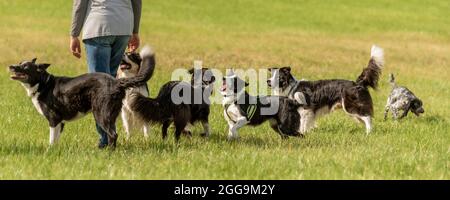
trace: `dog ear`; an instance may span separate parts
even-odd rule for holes
[[[288,66],[286,67],[281,68],[282,71],[285,72],[290,72],[291,71],[291,67]]]
[[[422,101],[419,99],[416,98],[412,100],[411,103],[415,108],[416,106],[419,107],[423,105]]]
[[[38,69],[42,70],[46,70],[50,65],[51,64],[43,63],[41,64],[39,64],[37,65]]]
[[[279,70],[279,68],[277,67],[269,67],[268,70],[270,72],[272,72],[272,70]]]
[[[213,83],[215,82],[215,76],[211,76],[210,80],[211,78],[210,82]]]
[[[35,64],[35,63],[37,59],[38,58],[33,58],[31,62],[34,64]]]

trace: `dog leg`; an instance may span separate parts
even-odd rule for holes
[[[408,113],[411,108],[409,102],[408,105],[405,106],[405,110],[404,108],[402,115],[398,118],[401,119],[407,116]]]
[[[202,124],[204,131],[205,132],[200,135],[203,137],[209,137],[211,132],[211,131],[208,121],[202,121]]]
[[[167,137],[167,130],[171,123],[171,121],[164,121],[162,127],[162,139],[164,139],[164,141]]]
[[[305,133],[312,129],[313,128],[315,127],[313,126],[317,126],[315,121],[315,117],[313,112],[312,111],[308,111],[301,117],[305,117],[304,124],[304,128],[303,133]]]
[[[364,116],[359,118],[365,123],[366,129],[366,133],[367,135],[370,134],[372,127],[371,121],[371,117],[369,116]]]
[[[269,119],[270,125],[270,126],[273,130],[279,134],[282,139],[288,139],[288,136],[282,133],[282,132],[278,123],[275,119],[271,119],[270,121]]]
[[[187,122],[182,119],[175,118],[174,122],[175,128],[175,141],[178,143],[182,132],[184,131],[187,125]]]
[[[406,117],[409,111],[409,109],[405,109],[402,114],[398,119],[402,119],[402,118]]]
[[[238,137],[238,129],[244,126],[248,123],[247,119],[244,117],[239,117],[235,124],[231,127],[229,134],[228,140],[238,139],[239,135]],[[230,138],[230,134],[231,132],[231,136]]]
[[[130,119],[131,121],[130,117],[131,117],[125,109],[122,109],[121,116],[123,124],[124,130],[125,128],[126,136],[126,140],[129,140],[131,136],[130,127]]]
[[[387,120],[388,113],[390,109],[390,98],[388,98],[388,101],[385,107],[384,118],[384,120]]]
[[[143,128],[144,138],[146,138],[146,140],[149,136],[148,132],[149,128],[147,123],[143,122],[144,123],[143,126],[142,130]]]
[[[228,140],[232,140],[233,139],[233,135],[234,135],[232,131],[232,127],[234,127],[234,123],[230,121],[228,121],[228,127],[229,125],[228,133],[228,137],[227,135]]]
[[[115,125],[115,121],[120,113],[119,114],[120,109],[121,108],[117,109],[117,112],[111,112],[116,110],[114,109],[107,110],[102,116],[102,112],[99,110],[95,110],[93,111],[94,117],[95,120],[100,127],[107,133],[108,141],[108,146],[113,149],[115,149],[118,136],[117,132],[114,129]],[[100,148],[104,148],[104,146],[100,145],[99,146]]]
[[[62,127],[62,123],[58,123],[55,127],[50,126],[50,133],[49,142],[51,146],[52,146],[58,142],[61,132],[62,128]]]
[[[398,118],[398,114],[399,110],[396,108],[392,108],[392,114],[394,119],[397,120]]]
[[[189,137],[192,137],[192,132],[191,130],[193,126],[191,123],[187,123],[187,124],[182,132],[183,134]]]

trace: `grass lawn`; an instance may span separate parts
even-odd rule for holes
[[[9,79],[6,67],[23,60],[38,57],[38,61],[51,63],[50,72],[57,75],[74,76],[87,72],[85,57],[79,60],[71,56],[69,49],[69,32],[71,20],[71,1],[51,0],[15,0],[0,2],[0,65],[6,69],[0,73],[0,179],[450,179],[450,173],[450,88],[450,20],[449,16],[450,4],[449,0],[413,0],[409,1],[369,0],[358,1],[342,0],[333,1],[283,0],[274,2],[253,0],[210,1],[206,0],[143,0],[144,7],[140,34],[142,42],[153,46],[157,54],[157,68],[153,77],[148,83],[152,96],[156,95],[161,85],[170,80],[171,71],[177,68],[192,66],[193,60],[202,59],[205,66],[224,70],[229,67],[250,68],[290,65],[297,78],[315,79],[340,78],[355,80],[368,61],[372,44],[377,44],[385,49],[386,62],[378,91],[371,90],[375,108],[374,130],[370,136],[366,136],[364,127],[339,111],[320,119],[318,128],[302,139],[294,138],[284,141],[265,124],[255,128],[246,126],[240,130],[241,141],[231,143],[226,141],[227,128],[221,105],[213,105],[210,118],[213,135],[205,140],[199,136],[201,126],[194,128],[194,137],[190,139],[183,137],[178,147],[174,144],[172,128],[169,141],[163,142],[159,125],[153,126],[148,141],[139,133],[129,141],[125,141],[121,121],[118,120],[119,141],[116,151],[100,150],[96,148],[98,138],[91,115],[75,122],[68,123],[58,145],[48,148],[48,122],[38,114],[21,85]],[[390,88],[387,82],[389,73],[395,73],[398,83],[411,89],[424,101],[425,115],[419,118],[411,115],[400,121],[383,121],[384,107]]]

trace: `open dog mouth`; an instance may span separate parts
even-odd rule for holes
[[[227,88],[227,86],[225,82],[224,82],[220,88],[220,92],[225,92]]]
[[[16,80],[23,80],[27,78],[28,76],[27,74],[19,72],[14,71],[13,69],[10,69],[10,71],[12,74],[10,76],[11,79]]]
[[[220,92],[225,92],[226,90],[226,86],[222,86],[220,89]]]
[[[128,70],[132,68],[131,64],[126,63],[122,62],[119,67],[120,67],[121,70]]]

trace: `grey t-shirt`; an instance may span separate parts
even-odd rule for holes
[[[142,1],[140,0],[73,0],[73,6],[72,21],[71,36],[78,37],[83,28],[83,39],[87,39],[104,36],[119,35],[130,35],[133,33],[138,33],[141,13]]]

